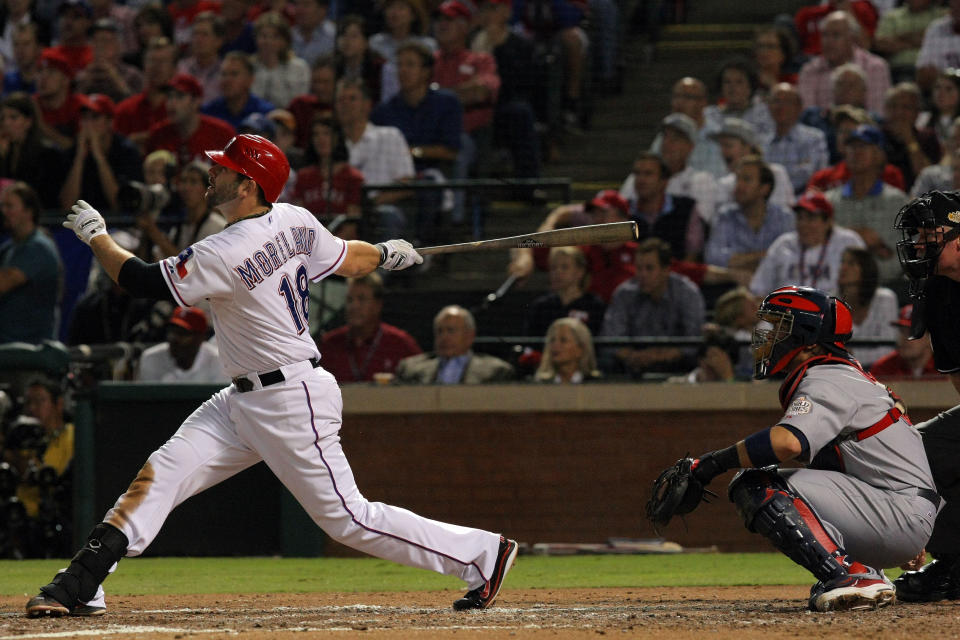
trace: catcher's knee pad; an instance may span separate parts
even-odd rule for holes
[[[733,502],[738,513],[744,521],[748,529],[755,532],[751,525],[756,509],[759,505],[756,500],[750,499],[755,497],[764,495],[766,488],[771,487],[783,490],[790,491],[786,482],[773,468],[747,468],[736,473],[728,488],[728,499]]]
[[[810,507],[790,489],[786,482],[777,473],[758,469],[752,469],[739,472],[730,485],[729,496],[748,529],[769,539],[776,548],[798,564],[808,569],[820,580],[825,582],[847,574],[840,558],[843,554],[824,528]]]
[[[102,523],[95,526],[91,532],[86,543],[74,557],[66,570],[56,575],[51,583],[40,589],[68,608],[74,608],[78,603],[90,601],[96,593],[98,587],[108,575],[111,567],[125,555],[128,544],[127,536],[111,524]]]

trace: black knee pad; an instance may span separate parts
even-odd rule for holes
[[[51,583],[40,589],[68,608],[72,608],[81,602],[89,601],[95,596],[98,587],[108,575],[110,567],[125,555],[129,540],[118,528],[105,523],[100,523],[93,528],[85,545],[78,551],[65,571],[57,574]]]
[[[734,503],[748,530],[762,535],[771,541],[776,548],[798,564],[811,571],[819,580],[826,582],[846,574],[846,570],[838,556],[844,555],[835,543],[829,549],[814,532],[815,528],[822,537],[828,535],[808,505],[790,489],[785,480],[777,473],[760,469],[748,469],[737,474],[729,487],[729,497]]]
[[[752,524],[757,511],[764,505],[768,487],[789,492],[788,484],[775,470],[768,468],[750,468],[739,471],[732,479],[728,488],[728,497],[733,504],[749,531],[757,533]]]

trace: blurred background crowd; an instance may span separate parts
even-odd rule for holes
[[[753,363],[748,344],[759,298],[782,284],[805,284],[842,296],[854,310],[854,354],[882,379],[935,376],[928,340],[905,341],[911,312],[896,257],[894,215],[910,198],[933,189],[960,189],[960,0],[848,0],[818,3],[781,0],[757,9],[699,0],[174,0],[3,0],[0,4],[0,214],[0,346],[63,343],[72,357],[69,372],[61,377],[9,378],[0,408],[0,557],[58,553],[57,539],[69,540],[66,513],[72,449],[71,394],[103,380],[224,383],[209,311],[133,299],[91,264],[90,251],[59,223],[78,197],[104,212],[115,239],[148,262],[167,257],[224,228],[225,220],[206,206],[206,149],[221,148],[237,132],[264,135],[285,151],[293,169],[280,200],[306,207],[340,237],[375,241],[402,235],[419,246],[579,225],[635,220],[640,228],[639,242],[435,260],[409,272],[322,281],[311,290],[311,330],[327,367],[341,383],[454,384],[517,380],[544,383],[635,381],[682,384],[750,379]],[[711,59],[669,57],[695,36]],[[736,26],[694,20],[698,12],[722,17],[736,12]],[[617,142],[602,128],[612,117],[622,128]],[[716,37],[722,31],[746,33],[740,41]],[[602,162],[614,148],[626,161]]]

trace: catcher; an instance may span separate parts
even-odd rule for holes
[[[729,485],[728,495],[750,531],[766,536],[780,552],[812,572],[818,581],[811,589],[808,607],[816,612],[881,607],[895,602],[895,590],[881,568],[900,565],[914,558],[929,539],[941,501],[937,494],[919,433],[912,427],[898,398],[864,370],[843,346],[852,334],[852,318],[848,304],[814,288],[787,286],[770,293],[760,305],[753,343],[756,379],[783,372],[786,376],[779,393],[784,415],[776,425],[753,434],[727,448],[680,460],[657,479],[646,513],[657,528],[667,525],[672,516],[692,511],[702,499],[711,480],[729,469],[742,468]],[[778,464],[788,461],[803,463],[803,468],[779,469]]]

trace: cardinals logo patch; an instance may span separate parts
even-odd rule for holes
[[[176,267],[176,271],[179,278],[182,279],[186,278],[190,272],[189,264],[188,264],[194,253],[192,247],[187,247],[177,256]]]

